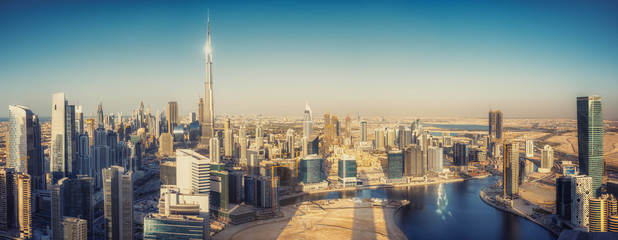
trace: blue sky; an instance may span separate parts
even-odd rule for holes
[[[203,49],[208,8],[210,13],[214,57],[213,72],[216,113],[281,115],[302,115],[305,99],[309,101],[316,117],[324,113],[373,115],[469,117],[486,117],[489,106],[503,110],[505,117],[575,118],[575,100],[576,96],[599,95],[603,98],[605,118],[618,120],[618,4],[611,1],[510,1],[347,1],[334,3],[326,1],[52,1],[1,1],[0,6],[0,105],[18,104],[30,107],[41,116],[49,116],[52,92],[65,92],[70,103],[83,105],[85,113],[96,111],[97,104],[102,100],[105,112],[123,112],[125,116],[141,102],[163,112],[168,101],[177,101],[182,115],[197,109],[198,96],[204,96],[205,63]],[[0,111],[0,117],[8,116],[8,111]]]

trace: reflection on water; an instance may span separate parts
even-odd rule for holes
[[[396,223],[409,239],[505,239],[509,240],[522,239],[535,239],[548,240],[558,238],[549,231],[521,217],[495,209],[482,202],[479,196],[480,190],[485,186],[496,182],[499,177],[490,177],[490,178],[443,184],[422,186],[384,189],[371,189],[315,194],[284,200],[280,204],[285,205],[306,201],[324,199],[347,198],[385,198],[398,200],[405,199],[410,200],[410,205],[401,208],[394,217]]]
[[[446,196],[446,191],[445,191],[442,183],[438,184],[437,192],[436,209],[436,213],[440,216],[441,216],[442,220],[445,221],[447,216],[452,217],[452,212],[447,210],[448,203],[448,199]]]

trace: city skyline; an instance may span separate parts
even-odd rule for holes
[[[68,1],[62,4],[40,3],[3,3],[0,31],[7,33],[7,38],[0,39],[0,73],[4,88],[0,103],[28,106],[41,117],[51,116],[50,101],[52,93],[64,92],[71,103],[84,106],[86,116],[95,111],[96,105],[102,101],[107,112],[122,112],[126,116],[143,101],[154,110],[164,110],[168,101],[178,101],[180,116],[197,111],[197,104],[203,93],[207,12],[210,8],[214,64],[215,114],[301,115],[306,98],[315,113],[360,113],[365,116],[484,117],[489,108],[496,108],[508,113],[505,118],[575,118],[574,96],[602,95],[606,106],[605,119],[618,120],[618,98],[611,93],[618,85],[618,56],[617,5],[613,3],[580,4],[514,3],[452,2],[449,8],[435,3],[389,3],[323,4],[310,2],[290,3],[242,3],[232,7],[218,2],[204,3],[191,1],[175,3],[161,1],[149,5],[136,0],[128,3],[77,3]],[[27,88],[32,94],[14,90]],[[8,112],[2,111],[0,117],[7,117]]]

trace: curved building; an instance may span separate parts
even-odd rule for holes
[[[178,142],[179,141],[184,141],[184,137],[186,133],[185,126],[183,125],[180,125],[173,127],[173,132],[172,130],[174,141]]]
[[[618,234],[618,215],[613,215],[609,217],[608,226],[609,224],[608,231],[611,232],[617,232]]]
[[[607,232],[607,203],[606,199],[602,198],[589,198],[589,232]]]

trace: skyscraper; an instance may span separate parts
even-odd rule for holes
[[[112,166],[109,168],[103,169],[103,176],[104,182],[103,186],[104,200],[105,236],[107,240],[120,239],[132,239],[133,235],[133,198],[132,175],[131,171],[125,172],[124,167]]]
[[[534,141],[532,140],[527,140],[526,139],[525,144],[526,157],[534,157]]]
[[[62,224],[63,234],[62,239],[67,240],[84,240],[88,239],[88,233],[87,235],[88,227],[88,222],[83,219],[71,217],[62,217]]]
[[[210,138],[210,148],[209,146],[210,156],[211,162],[218,163],[220,160],[220,149],[219,138],[214,137],[216,138]]]
[[[307,138],[308,138],[311,136],[313,129],[312,112],[308,104],[309,103],[306,103],[304,112],[303,125],[303,136]]]
[[[390,179],[400,179],[403,177],[404,169],[404,158],[403,154],[401,150],[397,150],[399,151],[389,151],[387,154],[387,178]]]
[[[32,189],[44,189],[44,173],[45,175],[43,156],[43,150],[41,146],[41,133],[40,124],[38,120],[38,116],[33,114],[31,110],[22,106],[9,105],[9,137],[8,144],[9,148],[8,159],[8,164],[10,168],[14,168],[17,172],[26,173],[31,176]]]
[[[207,27],[207,38],[205,47],[206,67],[205,95],[205,105],[203,121],[201,124],[201,131],[202,129],[201,139],[200,143],[204,146],[208,146],[210,138],[214,137],[214,124],[215,120],[214,115],[213,89],[212,74],[212,48],[211,44],[210,29],[209,20],[208,18]]]
[[[367,140],[367,122],[364,120],[363,119],[360,123],[360,129],[361,135],[360,133],[361,141],[362,142],[366,142]]]
[[[357,164],[355,158],[347,155],[343,155],[338,161],[338,177],[339,183],[343,186],[355,186],[357,181],[356,177],[357,175]]]
[[[425,175],[426,163],[426,152],[423,152],[420,146],[416,144],[412,144],[405,148],[403,155],[403,160],[404,176],[421,177]],[[390,168],[390,161],[389,166]],[[389,155],[390,157],[390,152]]]
[[[63,227],[63,217],[70,217],[79,218],[85,220],[87,224],[87,230],[89,238],[93,238],[94,210],[93,201],[94,187],[93,189],[94,179],[89,177],[82,177],[84,178],[74,179],[64,178],[58,181],[58,184],[51,186],[52,206],[51,218],[52,226],[52,239],[63,239],[62,236],[67,234],[63,233],[66,228]]]
[[[498,110],[493,112],[493,110],[489,112],[489,135],[495,139],[502,139],[503,133],[503,116],[502,112]]]
[[[505,147],[504,166],[503,176],[504,195],[512,198],[519,196],[519,168],[520,170],[519,161],[519,148],[517,143],[507,143]]]
[[[309,183],[317,183],[322,181],[323,172],[322,169],[323,159],[316,154],[311,154],[300,160],[300,168],[299,173],[300,181],[306,184]]]
[[[542,173],[550,172],[553,165],[554,160],[553,157],[553,150],[551,146],[549,145],[545,145],[543,149],[541,151],[541,167],[537,170]]]
[[[466,166],[469,162],[469,148],[467,144],[458,142],[454,144],[452,148],[453,150],[453,161],[455,165],[460,166]]]
[[[580,173],[592,177],[593,196],[598,197],[601,192],[601,188],[603,173],[603,130],[602,107],[602,101],[600,96],[591,96],[587,97],[577,97],[577,117],[578,139],[578,146]]]
[[[52,180],[52,184],[65,177],[73,177],[77,167],[76,159],[75,122],[75,109],[73,105],[68,105],[64,93],[55,93],[52,98],[52,119],[51,138],[50,169]]]
[[[177,174],[177,185],[181,193],[188,194],[208,194],[210,191],[210,160],[207,158],[189,149],[178,149],[176,152]]]
[[[430,147],[429,146],[427,156],[428,154],[428,170],[435,173],[440,173],[442,172],[443,164],[443,156],[444,156],[443,152],[443,148],[437,147]]]
[[[204,122],[204,103],[203,98],[199,98],[198,109],[198,121],[201,125],[202,122]]]
[[[169,101],[167,107],[167,111],[168,117],[167,115],[168,131],[170,133],[172,133],[174,127],[178,125],[179,121],[178,116],[178,106],[177,102],[173,101]]]
[[[31,205],[31,184],[30,175],[23,173],[17,173],[15,176],[15,193],[17,200],[17,208],[18,226],[19,234],[20,238],[25,239],[31,238],[33,233],[32,228]]]
[[[589,223],[589,199],[593,196],[592,187],[592,183],[593,179],[591,177],[583,175],[571,176],[571,223],[576,226],[587,227]]]
[[[104,127],[104,116],[102,108],[102,102],[100,102],[99,106],[98,104],[97,115],[97,121],[99,129]]]

